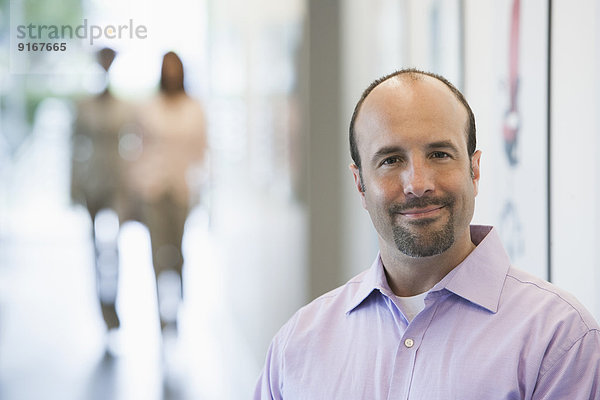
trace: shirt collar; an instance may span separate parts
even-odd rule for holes
[[[357,292],[352,296],[346,309],[347,314],[351,312],[361,304],[372,292],[377,290],[389,296],[392,292],[388,284],[380,256],[379,253],[369,270],[358,276],[362,276]]]
[[[494,313],[497,312],[500,296],[510,264],[510,260],[503,247],[496,229],[489,226],[472,225],[471,230],[471,238],[476,247],[467,257],[430,290],[431,293],[446,290],[455,294]],[[388,284],[379,253],[370,269],[364,274],[358,290],[349,303],[345,312],[349,313],[359,306],[373,291],[377,290],[389,297],[394,295]]]

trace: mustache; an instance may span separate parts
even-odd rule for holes
[[[441,197],[435,197],[413,198],[409,199],[402,203],[398,203],[394,204],[389,207],[389,212],[393,214],[401,213],[412,209],[419,208],[423,208],[434,205],[435,206],[451,206],[455,203],[451,196],[443,196]]]

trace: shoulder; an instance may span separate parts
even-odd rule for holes
[[[520,302],[526,311],[519,316],[521,324],[529,326],[530,336],[524,340],[544,344],[538,349],[543,355],[539,368],[538,382],[535,391],[542,394],[539,398],[546,398],[544,393],[559,393],[556,398],[597,398],[598,390],[591,387],[599,382],[597,372],[600,367],[600,327],[589,311],[570,293],[544,280],[538,278],[518,269],[510,268],[507,277],[506,286],[513,289],[514,305]]]
[[[536,348],[543,352],[543,361],[540,366],[540,373],[544,374],[563,360],[567,358],[569,354],[577,353],[582,349],[598,352],[600,327],[589,311],[572,295],[566,291],[550,283],[523,271],[511,267],[507,274],[499,310],[508,319],[515,332],[526,332],[524,339],[527,343],[526,347]],[[540,343],[546,343],[542,348],[538,347]]]
[[[555,319],[559,322],[567,320],[572,323],[583,333],[592,330],[599,330],[600,328],[597,322],[588,310],[570,293],[546,281],[519,269],[511,267],[507,274],[507,280],[505,286],[513,296],[519,297],[523,303],[531,307],[531,311],[536,310],[549,318]]]
[[[135,121],[146,130],[152,130],[165,118],[166,102],[160,94],[140,101],[133,106],[133,112],[135,116]]]
[[[191,118],[194,119],[204,119],[204,108],[201,102],[195,98],[188,95],[184,95],[180,100],[180,104],[181,110]]]

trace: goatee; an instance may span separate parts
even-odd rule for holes
[[[410,225],[418,229],[413,230],[401,225],[394,225],[393,230],[394,242],[399,251],[408,256],[417,258],[434,256],[443,253],[451,247],[455,240],[454,232],[453,228],[454,224],[454,218],[452,211],[453,199],[449,196],[442,198],[420,198],[411,200],[402,205],[395,205],[390,208],[390,212],[392,216],[409,209],[418,208],[424,208],[430,205],[443,205],[449,212],[449,218],[442,228],[437,230],[427,229],[427,225],[433,224],[435,220],[428,218],[410,222]],[[422,234],[418,231],[422,229]]]

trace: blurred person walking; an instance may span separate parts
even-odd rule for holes
[[[119,268],[119,260],[118,247],[119,217],[123,218],[125,207],[125,192],[123,176],[125,161],[119,152],[119,144],[133,116],[131,108],[128,104],[114,96],[109,89],[108,73],[117,53],[109,48],[102,48],[96,55],[105,77],[105,88],[100,94],[80,101],[77,106],[77,115],[74,125],[72,140],[71,197],[73,203],[83,205],[89,213],[92,223],[92,235],[95,257],[95,269],[97,292],[103,317],[109,333],[114,331],[121,325],[116,308]]]
[[[135,164],[131,178],[132,189],[136,191],[140,201],[140,219],[147,227],[150,234],[153,265],[156,277],[159,312],[162,332],[169,331],[177,334],[177,315],[183,296],[182,268],[184,263],[182,245],[185,223],[191,207],[190,172],[194,166],[201,165],[207,148],[204,113],[202,105],[186,93],[184,86],[184,69],[182,61],[176,53],[168,52],[163,58],[160,81],[159,93],[140,109],[138,121],[143,139],[143,150],[140,158]]]

